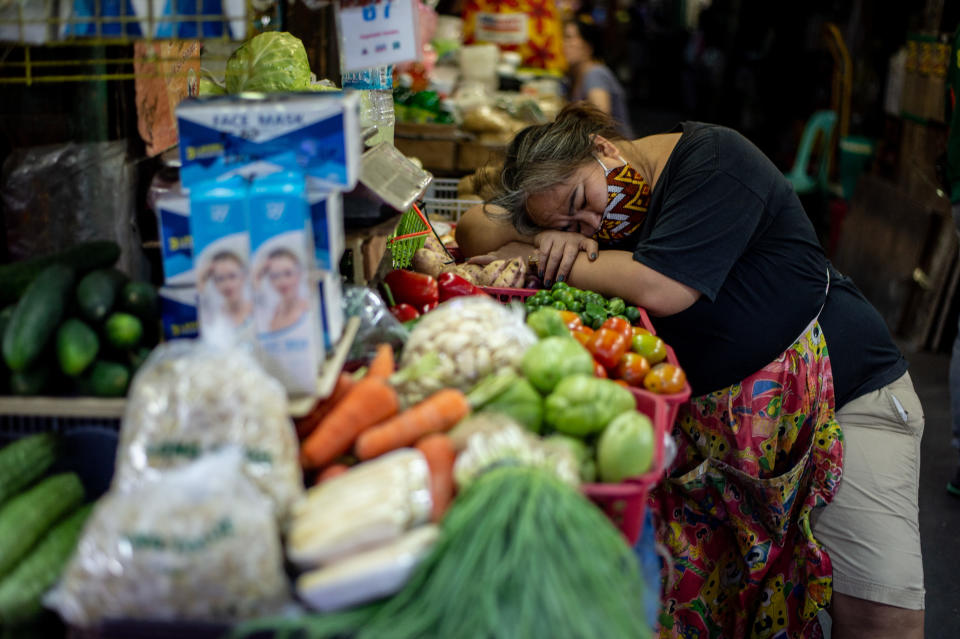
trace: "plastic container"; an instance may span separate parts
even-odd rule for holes
[[[664,472],[664,438],[671,430],[681,404],[687,401],[692,393],[688,382],[682,392],[666,395],[656,394],[639,387],[629,387],[635,398],[638,411],[649,416],[653,422],[655,449],[651,469],[642,476],[628,479],[621,483],[592,483],[581,486],[584,494],[597,504],[620,530],[631,544],[635,544],[641,535],[649,490],[660,481]],[[501,302],[522,301],[536,293],[538,289],[519,289],[484,287],[484,291]],[[656,333],[647,313],[640,308],[640,324],[652,333]],[[673,349],[667,345],[667,362],[679,365]]]
[[[454,178],[434,178],[425,191],[423,197],[424,213],[433,218],[438,218],[454,222],[458,222],[463,214],[472,207],[481,203],[477,200],[458,199],[458,193],[457,189],[459,180]]]

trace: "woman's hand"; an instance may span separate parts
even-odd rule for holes
[[[539,252],[539,275],[546,286],[550,286],[555,281],[563,281],[568,278],[571,269],[580,251],[586,252],[588,257],[591,261],[597,259],[598,243],[592,239],[579,233],[553,230],[545,230],[536,234],[533,241]]]

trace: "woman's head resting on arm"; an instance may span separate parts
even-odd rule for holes
[[[487,203],[504,209],[503,215],[487,208],[487,215],[500,219],[507,218],[521,234],[533,234],[546,229],[577,232],[590,237],[596,231],[607,203],[607,188],[605,170],[624,165],[618,145],[627,143],[617,131],[613,120],[587,103],[575,103],[563,109],[553,123],[528,127],[518,133],[507,149],[499,183],[495,185],[495,194]]]

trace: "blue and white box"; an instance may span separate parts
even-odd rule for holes
[[[190,201],[184,193],[172,192],[157,201],[156,208],[158,220],[164,283],[169,286],[193,286],[197,282],[193,264],[193,240],[190,227]]]
[[[235,175],[256,176],[281,171],[298,171],[306,174],[309,189],[352,190],[358,178],[362,143],[359,124],[357,96],[334,92],[259,94],[215,97],[185,100],[177,108],[181,165],[180,175],[184,190],[190,190],[196,183]]]
[[[201,331],[227,329],[232,330],[242,339],[252,333],[253,305],[250,287],[250,246],[246,179],[237,177],[228,180],[198,184],[190,194],[190,227],[193,240],[196,285],[199,301],[199,317]]]
[[[280,381],[291,395],[314,394],[324,351],[320,327],[318,293],[311,284],[311,274],[314,269],[314,253],[305,181],[303,173],[281,172],[256,179],[252,184],[249,197],[251,254],[253,267],[254,313],[258,356],[265,369]]]
[[[339,262],[345,250],[345,237],[342,206],[342,194],[337,191],[318,191],[312,190],[307,193],[310,206],[310,215],[316,264],[319,269],[327,271],[338,271]]]
[[[164,286],[159,289],[163,335],[165,341],[186,338],[196,338],[199,334],[198,311],[198,298],[196,288],[192,286],[186,287],[176,287]]]

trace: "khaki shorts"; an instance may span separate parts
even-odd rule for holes
[[[917,610],[924,608],[924,588],[918,516],[918,496],[921,438],[924,427],[924,412],[907,373],[886,387],[855,399],[843,407],[836,415],[844,436],[844,469],[837,493],[832,503],[814,512],[813,529],[815,538],[825,546],[832,561],[835,592],[882,604]]]

